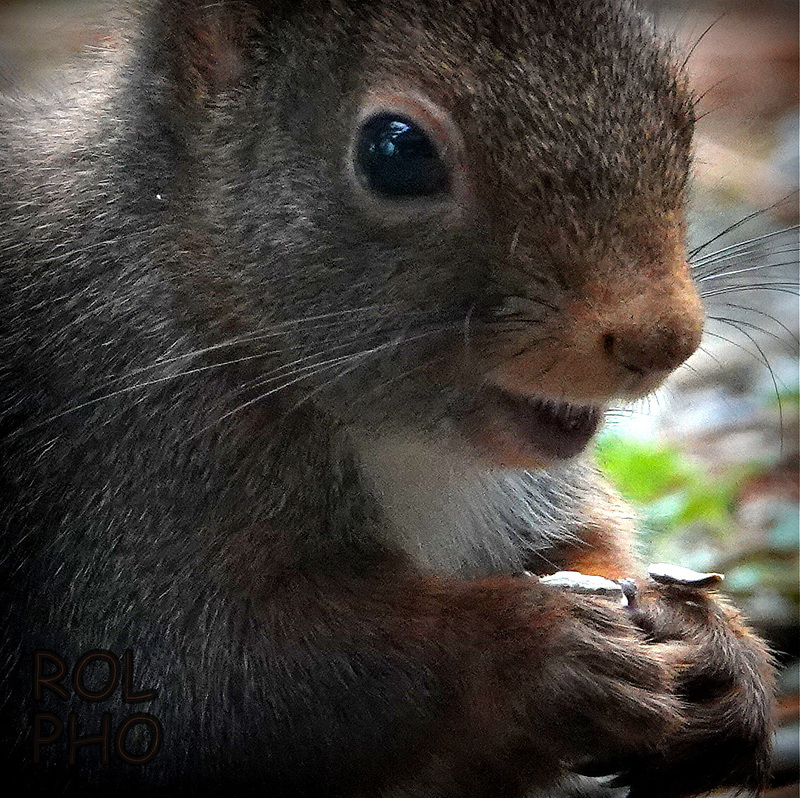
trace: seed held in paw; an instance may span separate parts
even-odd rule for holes
[[[598,596],[619,601],[622,606],[627,606],[627,600],[620,584],[600,576],[584,574],[576,571],[560,571],[551,575],[539,577],[539,581],[543,584],[571,592]]]
[[[649,577],[659,583],[665,585],[700,589],[714,587],[724,580],[724,575],[719,573],[702,573],[680,566],[663,563],[657,563],[649,565],[648,570]]]

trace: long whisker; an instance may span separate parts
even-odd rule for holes
[[[709,358],[721,369],[723,368],[723,363],[711,350],[706,347],[701,345],[698,349],[698,352]],[[722,338],[723,337],[705,330],[705,335],[712,337]],[[680,368],[685,368],[687,364],[685,362]],[[724,338],[723,338],[723,340],[729,340]],[[734,343],[731,340],[730,343]]]
[[[315,314],[275,324],[267,330],[238,336],[219,343],[173,356],[159,358],[151,363],[94,386],[93,393],[159,368],[245,343],[253,343],[282,335],[286,329],[308,323],[316,322],[315,327],[335,327],[341,325],[342,320],[330,321],[336,317],[350,317],[356,314],[367,314],[377,310],[385,310],[389,305],[384,303],[321,314]],[[71,406],[36,423],[17,431],[17,435],[30,432],[70,414],[121,395],[197,374],[268,357],[272,355],[300,348],[299,344],[278,349],[266,350],[216,363],[199,366],[119,388]],[[331,349],[345,348],[346,344]],[[292,367],[291,363],[281,369]],[[317,323],[328,319],[327,323]],[[410,309],[409,314],[415,313]]]
[[[216,370],[254,360],[262,359],[286,351],[285,349],[272,349],[224,361],[182,370],[178,372],[143,381],[114,390],[71,406],[36,423],[19,430],[16,434],[29,433],[70,414],[100,403],[105,402],[115,397],[183,378],[202,373]],[[172,357],[150,366],[132,371],[127,374],[96,386],[94,390],[99,390],[149,370],[156,366],[162,366],[181,360],[184,356]],[[222,348],[222,344],[215,347],[209,347],[206,351]],[[349,344],[332,347],[333,350],[345,347]],[[294,361],[289,367],[300,361]],[[287,368],[283,366],[280,370]],[[290,347],[294,349],[299,347]]]
[[[701,258],[695,259],[692,253],[696,253],[709,244],[726,233],[725,232],[712,239],[701,247],[697,248],[690,253],[688,259],[693,268],[697,268],[701,267],[708,262],[716,259],[722,255],[747,248],[771,238],[789,233],[800,229],[800,225],[795,225],[784,228],[754,237],[725,247],[707,254]]]
[[[746,330],[738,329],[740,333],[748,338],[754,346],[758,352],[758,356],[756,355],[745,346],[725,336],[711,332],[706,332],[707,335],[724,341],[734,346],[765,366],[769,374],[775,393],[778,404],[780,429],[783,433],[783,414],[781,397],[777,379],[767,357],[759,344],[755,340]]]
[[[259,375],[256,379],[242,384],[234,391],[233,395],[239,394],[252,389],[272,382],[283,377],[298,373],[303,370],[311,368],[329,362],[337,362],[343,358],[349,357],[349,355],[340,356],[319,361],[316,360],[321,357],[322,353],[317,352],[294,360],[276,367],[267,374]],[[344,349],[352,348],[353,340],[347,342],[327,347],[324,354],[327,354]],[[308,365],[300,366],[304,363]]]
[[[765,366],[772,382],[778,407],[779,423],[779,427],[781,431],[781,454],[783,451],[783,433],[784,429],[782,400],[777,378],[762,348],[753,336],[744,329],[737,328],[739,332],[748,338],[759,353],[761,360]]]
[[[780,281],[780,282],[740,284],[736,284],[728,286],[724,286],[717,289],[700,293],[701,298],[705,299],[729,293],[759,291],[771,291],[793,295],[797,295],[800,288],[797,283],[789,281]]]
[[[689,49],[681,65],[681,70],[685,69],[696,49],[707,35],[707,34],[727,15],[723,12],[709,24],[692,45]]]
[[[759,315],[767,318],[781,328],[792,340],[796,344],[800,345],[800,340],[795,333],[775,316],[765,311],[745,305],[741,305],[736,303],[727,302],[722,304],[722,307],[728,307]]]
[[[769,336],[781,343],[784,343],[783,339],[776,333],[747,321],[739,319],[735,319],[719,316],[708,316],[711,320],[731,326],[744,332],[741,328],[742,326],[747,327],[761,333]]]
[[[293,373],[303,372],[294,378],[275,387],[268,391],[261,393],[256,397],[241,404],[221,416],[192,435],[192,439],[198,437],[230,417],[295,384],[323,372],[336,367],[341,362],[358,356],[351,354],[332,359],[322,364],[315,364],[299,369]]]
[[[269,396],[281,391],[302,380],[333,368],[342,363],[351,360],[359,362],[365,358],[391,347],[396,347],[401,343],[405,344],[431,335],[440,334],[442,330],[436,329],[427,331],[408,337],[396,337],[391,340],[378,345],[367,350],[363,350],[297,369],[306,373],[257,396],[225,413],[209,425],[200,430],[196,435],[199,435],[233,415],[242,411],[256,404]],[[305,402],[311,395],[315,395],[321,389],[336,381],[332,380],[314,389],[308,396],[300,401]]]
[[[797,192],[791,192],[776,202],[769,206],[758,210],[747,215],[736,222],[733,223],[719,233],[715,235],[704,243],[690,251],[688,255],[688,259],[690,263],[694,261],[695,256],[704,250],[714,242],[727,235],[753,219],[757,218],[778,207],[782,204]]]
[[[31,432],[72,413],[77,412],[93,405],[101,403],[118,396],[199,373],[232,365],[245,361],[261,357],[266,357],[273,352],[264,352],[257,355],[247,356],[222,363],[212,364],[195,368],[134,384],[99,396],[69,407],[43,420],[18,431],[14,434],[20,435]]]
[[[174,362],[202,356],[223,349],[246,343],[254,343],[283,335],[287,329],[309,323],[322,321],[336,317],[349,316],[362,313],[366,315],[373,311],[382,311],[396,303],[370,305],[355,309],[351,309],[322,314],[313,315],[274,324],[265,330],[261,330],[228,339],[219,343],[173,356],[159,358],[147,365],[131,371],[120,377],[109,380],[107,384],[111,384]],[[338,319],[324,324],[315,324],[315,328],[337,327],[343,322]],[[406,314],[414,314],[414,310],[407,310]],[[295,346],[290,348],[299,348]]]
[[[695,279],[696,283],[702,283],[710,280],[727,279],[733,278],[739,275],[759,271],[770,268],[777,268],[787,266],[795,265],[797,260],[774,262],[763,263],[729,271],[724,270],[726,267],[708,273]]]
[[[350,359],[354,360],[353,364],[340,370],[333,378],[325,381],[310,391],[288,409],[286,410],[281,418],[282,421],[293,412],[306,403],[323,390],[330,387],[360,366],[364,364],[365,361],[372,352],[368,351],[360,353],[356,356]]]
[[[770,258],[781,255],[797,254],[800,249],[800,240],[791,243],[771,242],[767,244],[759,242],[745,246],[740,249],[728,252],[724,252],[699,264],[691,264],[695,274],[703,276],[742,262],[746,262],[765,257]]]

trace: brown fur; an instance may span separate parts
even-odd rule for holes
[[[75,95],[3,102],[0,129],[0,262],[3,266],[0,356],[4,621],[3,768],[33,792],[274,795],[288,798],[521,796],[532,787],[563,798],[579,770],[619,774],[636,798],[680,798],[725,784],[758,790],[769,760],[770,664],[763,646],[724,602],[707,593],[676,594],[639,579],[643,598],[632,610],[548,588],[529,575],[570,567],[611,576],[638,576],[627,512],[579,449],[586,447],[541,401],[608,403],[648,392],[695,349],[702,312],[687,269],[682,239],[693,103],[685,79],[636,13],[622,0],[399,0],[393,3],[155,0],[145,5],[126,51],[101,65]],[[146,707],[164,726],[163,750],[145,767],[100,761],[87,745],[72,768],[55,744],[33,763],[30,716],[76,709],[86,730],[108,710],[116,726],[131,710],[119,699],[100,707],[31,698],[29,666],[37,649],[54,649],[70,664],[97,647],[133,651],[142,683],[160,692]],[[371,192],[352,161],[360,123],[385,106],[423,128],[448,167],[448,192],[399,203]],[[559,451],[547,419],[577,445]]]

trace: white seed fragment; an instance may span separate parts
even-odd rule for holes
[[[603,597],[618,601],[621,606],[627,606],[628,602],[621,587],[618,583],[600,576],[589,575],[574,571],[560,571],[550,575],[539,577],[540,583],[551,587],[558,588],[572,592]]]
[[[703,588],[715,586],[724,580],[723,574],[713,572],[707,573],[702,573],[680,566],[664,563],[657,563],[649,565],[648,572],[650,578],[661,584],[687,587],[692,588]]]

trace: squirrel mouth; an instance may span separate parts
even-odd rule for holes
[[[484,446],[501,455],[501,459],[521,463],[568,459],[579,454],[585,449],[602,422],[603,408],[596,405],[581,405],[539,397],[519,395],[488,385],[482,390],[474,421],[479,429],[472,429]]]

